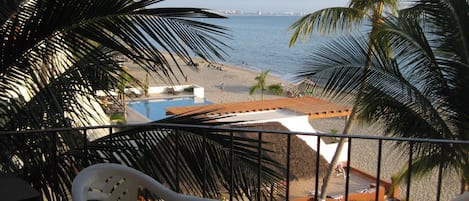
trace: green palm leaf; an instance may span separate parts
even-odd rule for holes
[[[116,54],[123,55],[146,70],[170,81],[178,80],[173,75],[173,70],[182,70],[170,66],[169,60],[177,61],[174,56],[165,57],[162,52],[170,52],[186,61],[190,61],[190,51],[205,59],[222,58],[225,52],[221,49],[227,46],[218,38],[227,37],[225,28],[189,19],[189,17],[223,17],[202,9],[186,8],[145,8],[158,2],[149,0],[135,2],[127,0],[113,1],[68,1],[64,3],[58,0],[30,0],[18,5],[16,14],[7,19],[0,30],[2,46],[0,56],[1,88],[3,92],[0,113],[14,115],[2,115],[2,129],[8,129],[13,125],[20,125],[23,119],[30,123],[22,127],[40,128],[45,124],[37,120],[43,117],[52,118],[56,116],[73,116],[84,117],[80,108],[75,106],[82,104],[72,98],[74,93],[61,94],[67,102],[57,100],[51,96],[58,95],[59,90],[51,87],[73,84],[68,89],[87,96],[91,103],[95,101],[90,96],[98,89],[116,88],[122,74],[122,65],[112,57]],[[30,105],[42,105],[42,111],[29,109],[24,107]],[[25,104],[32,99],[37,102]],[[50,108],[57,108],[53,111],[46,111]]]
[[[210,129],[185,127],[180,124],[167,124],[171,122],[212,126],[221,125],[212,119],[202,118],[193,118],[201,114],[194,114],[189,116],[173,117],[149,125],[126,129],[92,141],[85,140],[80,130],[41,133],[33,132],[29,134],[3,135],[0,139],[0,148],[5,151],[0,156],[2,162],[1,167],[3,172],[12,172],[30,182],[34,188],[41,190],[46,200],[69,200],[72,181],[78,171],[92,164],[104,162],[111,162],[124,164],[140,170],[158,180],[174,190],[179,190],[185,193],[200,196],[205,192],[209,197],[218,198],[220,192],[231,190],[234,196],[240,198],[244,195],[250,195],[255,196],[257,185],[258,151],[257,147],[258,141],[254,139],[235,135],[231,138],[229,132],[215,132]],[[262,187],[269,187],[274,183],[279,183],[283,177],[283,167],[277,162],[262,154]],[[233,146],[234,171],[232,176],[230,169],[231,159],[230,150]],[[268,197],[269,193],[265,190],[261,192],[263,197]],[[233,177],[234,189],[229,189]],[[262,152],[267,153],[272,151],[263,148]],[[93,130],[88,130],[88,137],[92,134]]]
[[[362,90],[363,95],[359,97],[355,103],[358,119],[372,123],[379,122],[385,122],[384,127],[386,134],[394,136],[413,138],[448,139],[455,140],[467,140],[469,135],[467,131],[467,107],[463,105],[462,101],[468,100],[467,83],[467,65],[465,53],[466,32],[460,33],[467,25],[453,24],[451,29],[444,21],[458,22],[453,17],[464,19],[467,12],[463,15],[467,6],[460,2],[444,1],[423,1],[415,7],[421,13],[429,17],[422,26],[421,21],[426,18],[404,15],[397,18],[388,18],[379,30],[371,34],[374,48],[372,52],[373,56],[369,72],[366,78],[366,84]],[[363,75],[359,73],[367,60],[366,52],[368,45],[367,41],[356,37],[337,39],[314,52],[305,69],[299,75],[304,78],[315,79],[316,86],[322,90],[326,97],[341,101],[345,97],[354,96],[357,92],[357,87],[363,79]],[[398,174],[400,181],[404,181],[410,170],[412,177],[419,177],[428,173],[435,168],[441,167],[444,172],[456,171],[460,173],[463,182],[467,181],[467,168],[469,164],[467,158],[468,148],[457,145],[439,145],[424,143],[413,143],[413,151],[414,157],[411,168],[405,167]],[[409,151],[407,143],[396,143],[401,149]],[[444,20],[438,19],[440,15],[445,15]],[[447,9],[461,7],[458,11]],[[456,43],[460,43],[459,47],[455,47]]]
[[[170,129],[157,129],[149,127],[148,129],[140,130],[136,132],[133,129],[130,134],[124,132],[111,137],[100,139],[92,144],[96,144],[95,149],[109,161],[122,161],[126,164],[143,170],[163,183],[167,184],[173,189],[177,189],[178,185],[175,174],[177,165],[180,165],[179,182],[181,190],[187,193],[202,196],[202,191],[205,181],[205,189],[208,196],[216,198],[218,192],[229,189],[230,173],[227,164],[231,164],[229,156],[230,136],[226,134],[209,132],[191,133],[184,131],[178,131]],[[235,136],[233,144],[235,161],[234,165],[235,183],[236,188],[233,192],[248,194],[256,187],[257,169],[257,151],[246,147],[256,146],[256,141]],[[279,182],[281,177],[277,172],[269,168],[265,168],[262,177],[266,185]],[[272,165],[277,168],[281,167],[278,163],[267,158],[263,158],[263,168]],[[110,142],[112,146],[120,148],[103,152],[103,147],[111,146]],[[178,156],[175,144],[177,140],[180,143]],[[204,150],[204,143],[203,136],[207,137]],[[205,164],[201,163],[203,159],[207,160]],[[235,197],[241,197],[241,194],[236,194]]]
[[[257,76],[256,75],[255,80],[257,80],[257,83],[254,85],[250,87],[250,89],[249,94],[251,95],[255,93],[256,91],[260,90],[261,92],[261,100],[265,99],[264,98],[264,92],[267,88],[268,90],[268,86],[266,86],[266,79],[269,73],[270,73],[270,69],[267,70],[262,72]]]
[[[304,16],[291,25],[289,29],[294,31],[290,41],[290,47],[296,42],[299,37],[305,39],[309,37],[313,32],[313,30],[317,30],[320,33],[330,34],[339,31],[346,30],[350,30],[354,28],[358,28],[362,22],[364,18],[365,14],[362,9],[356,9],[352,7],[335,7],[331,8],[326,8]]]
[[[304,67],[297,73],[297,79],[307,79],[311,80],[316,90],[321,92],[320,96],[335,101],[341,101],[347,104],[352,104],[353,99],[349,97],[347,99],[348,94],[356,94],[360,86],[360,82],[363,78],[363,69],[366,63],[368,56],[368,45],[365,37],[342,37],[330,42],[326,45],[322,46],[313,52],[305,63]],[[378,63],[381,62],[375,59],[372,63]]]
[[[65,2],[61,0],[25,0],[18,4],[1,8],[0,47],[0,126],[2,130],[18,130],[87,125],[100,120],[101,108],[96,102],[95,91],[100,90],[116,89],[127,75],[121,62],[116,59],[117,55],[126,57],[146,71],[151,72],[173,83],[178,80],[174,75],[174,70],[181,71],[179,66],[174,67],[169,64],[181,59],[188,64],[193,53],[206,60],[222,58],[226,55],[223,49],[227,46],[219,39],[228,37],[226,28],[190,19],[195,18],[224,18],[219,15],[202,9],[186,8],[158,8],[153,6],[160,0],[133,1],[129,0],[71,0]],[[0,139],[1,156],[1,172],[14,173],[29,181],[33,187],[41,191],[46,200],[65,200],[69,197],[71,182],[77,171],[92,163],[110,161],[123,163],[134,166],[167,183],[170,187],[175,188],[174,163],[160,163],[174,159],[174,129],[147,128],[142,130],[130,129],[114,135],[88,143],[86,152],[81,151],[86,141],[81,131],[64,131],[46,134],[6,135]],[[182,130],[181,138],[181,189],[186,192],[200,195],[200,188],[203,184],[200,164],[195,162],[203,156],[207,159],[207,191],[212,198],[220,188],[228,185],[226,168],[219,164],[227,164],[228,137],[224,134],[210,134],[204,153],[201,148],[201,134]],[[256,151],[252,149],[256,141],[236,137],[235,142],[237,165],[235,169],[236,189],[237,195],[252,194],[255,183],[252,178]],[[278,172],[265,168],[265,183],[279,181]],[[264,157],[262,162],[273,167],[276,162]],[[201,122],[172,118],[174,122],[197,123]],[[94,133],[88,133],[89,139]],[[165,57],[166,52],[172,53]]]
[[[353,64],[353,68],[345,69],[342,63],[337,66],[339,67],[328,72],[332,76],[336,76],[332,79],[324,79],[332,82],[323,83],[325,95],[337,99],[339,98],[347,100],[356,96],[352,104],[356,104],[361,98],[368,81],[371,67],[375,59],[373,57],[374,43],[371,37],[381,26],[386,12],[393,14],[397,13],[398,1],[394,0],[351,0],[348,8],[328,8],[317,11],[304,17],[293,24],[290,28],[295,30],[290,40],[290,47],[294,44],[298,37],[308,38],[315,29],[321,33],[329,34],[333,32],[346,30],[350,31],[352,28],[359,29],[363,21],[369,22],[371,26],[366,53],[366,57],[363,58],[359,55],[364,63],[361,69]],[[332,175],[332,172],[338,161],[338,156],[344,146],[344,141],[341,140],[330,164],[321,191],[321,199],[326,199],[329,181]],[[346,135],[350,131],[358,109],[354,106],[351,112],[350,117],[346,124],[342,133]],[[335,96],[346,91],[350,91],[357,94],[350,96]],[[355,62],[354,58],[348,59],[343,57],[340,59],[345,59],[344,64],[349,65]],[[341,85],[339,93],[330,93],[332,88],[336,88]],[[383,41],[378,44],[387,47],[387,41]],[[341,79],[349,77],[354,79],[340,82]],[[390,51],[385,51],[383,55],[390,57]],[[353,45],[349,47],[357,47],[362,50],[360,45]],[[360,51],[355,54],[362,54],[364,52]],[[352,55],[348,51],[346,54]],[[358,82],[353,82],[358,78]],[[358,90],[355,89],[358,85]]]
[[[20,2],[21,1],[4,1],[0,2],[0,24],[2,24],[8,19],[15,13],[15,10]]]

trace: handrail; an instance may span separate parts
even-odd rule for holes
[[[301,135],[310,136],[316,136],[318,141],[323,137],[329,137],[344,138],[348,140],[347,161],[346,167],[350,167],[352,142],[357,139],[378,141],[377,155],[376,182],[376,193],[381,188],[380,179],[382,176],[381,168],[383,141],[405,142],[409,142],[407,165],[410,169],[414,158],[413,153],[416,144],[423,143],[441,144],[440,146],[447,144],[458,145],[469,145],[469,140],[434,139],[414,138],[351,134],[345,136],[341,134],[325,133],[296,132],[281,130],[268,130],[252,128],[246,128],[222,126],[180,124],[152,122],[141,124],[113,125],[61,128],[51,128],[39,130],[7,131],[0,131],[0,137],[11,135],[19,135],[23,134],[30,135],[51,135],[52,144],[56,144],[59,139],[57,136],[63,136],[67,135],[67,131],[80,131],[83,135],[83,143],[80,148],[85,159],[88,157],[88,137],[92,130],[103,129],[108,129],[110,134],[118,128],[124,132],[133,129],[140,128],[140,131],[163,128],[188,131],[195,130],[199,130],[203,138],[203,153],[205,153],[207,142],[207,135],[211,132],[226,132],[230,138],[229,157],[230,165],[228,166],[230,173],[230,177],[228,185],[230,190],[234,188],[233,173],[234,155],[233,138],[235,132],[252,133],[259,140],[256,148],[258,152],[256,163],[257,171],[256,185],[259,190],[263,179],[261,176],[262,172],[261,160],[264,143],[261,143],[264,134],[283,135],[287,135],[286,172],[286,186],[285,197],[289,198],[290,193],[289,186],[290,182],[289,173],[290,172],[291,136]],[[321,150],[323,149],[321,143],[316,143],[316,172],[314,190],[318,193],[319,179],[319,162]],[[203,173],[203,197],[207,196],[205,191],[206,187],[205,181],[207,178],[206,161],[207,159],[204,154],[201,158]],[[437,193],[437,200],[439,200],[441,191],[442,169],[442,165],[440,165],[438,174]],[[181,190],[179,185],[180,171],[179,163],[177,162],[175,175],[177,183],[175,190],[177,193]],[[411,172],[407,176],[408,182],[406,188],[405,198],[408,200],[411,190]],[[176,132],[176,141],[175,148],[177,161],[179,156],[179,138],[180,132]],[[349,177],[350,171],[346,171],[345,195],[349,195]],[[51,153],[57,152],[57,146],[51,146]],[[52,163],[56,163],[56,154],[51,159]],[[260,194],[256,194],[255,200],[261,200]],[[233,195],[230,193],[230,200],[233,200]],[[378,193],[373,197],[378,200]],[[316,192],[314,196],[316,199],[318,195]],[[53,168],[51,172],[57,172]],[[65,132],[62,134],[58,133]]]
[[[152,122],[151,122],[149,123],[137,124],[115,125],[91,126],[81,127],[59,128],[50,128],[38,130],[7,131],[0,131],[0,135],[25,134],[32,134],[40,132],[44,133],[45,132],[73,131],[78,130],[93,130],[98,129],[121,128],[134,128],[154,126],[156,127],[177,128],[195,128],[229,132],[235,131],[240,132],[257,132],[261,131],[265,133],[274,134],[308,135],[312,136],[344,138],[343,134],[336,134],[324,132],[313,133],[307,132],[299,132],[272,130],[264,130],[249,128],[235,128],[223,126],[196,125]],[[421,143],[429,143],[464,144],[469,145],[469,140],[462,140],[440,139],[416,138],[393,137],[391,136],[378,136],[359,134],[349,134],[345,137],[349,138],[360,139],[375,140],[398,141],[403,141]]]

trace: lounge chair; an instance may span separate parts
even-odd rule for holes
[[[93,165],[82,170],[74,179],[72,186],[72,195],[73,201],[83,201],[94,200],[109,201],[107,200],[133,201],[137,200],[139,189],[145,189],[166,201],[174,201],[178,200],[185,201],[216,201],[211,199],[198,197],[177,193],[165,187],[151,177],[137,170],[123,165],[108,163],[103,163],[99,164]]]
[[[167,93],[170,94],[175,95],[176,93],[175,89],[172,87],[168,87],[167,89]]]

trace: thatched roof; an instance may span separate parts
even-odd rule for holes
[[[317,152],[312,149],[302,140],[296,136],[292,136],[291,140],[290,171],[290,179],[311,178],[315,177],[316,167],[316,154]],[[268,149],[272,150],[276,153],[267,153],[268,156],[284,165],[286,168],[287,156],[287,135],[281,134],[283,135],[268,133],[263,133],[262,138],[263,141],[269,142],[269,144],[265,145]],[[288,129],[278,122],[268,122],[266,123],[260,123],[239,125],[235,127],[245,127],[254,128],[262,130],[270,130],[289,131]],[[321,176],[326,173],[328,163],[321,155],[320,160],[320,165],[319,167]],[[246,133],[243,135],[257,139],[257,134],[253,133]]]

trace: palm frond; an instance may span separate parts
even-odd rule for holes
[[[403,137],[418,138],[447,139],[459,139],[457,132],[459,121],[452,121],[459,115],[454,112],[452,93],[447,93],[451,85],[447,85],[455,78],[448,73],[447,67],[441,67],[439,60],[433,53],[433,47],[426,41],[424,33],[413,24],[406,26],[384,27],[377,40],[384,40],[389,41],[393,50],[393,57],[389,58],[389,48],[378,45],[374,45],[372,65],[366,80],[366,87],[362,89],[363,95],[354,103],[357,110],[357,118],[371,123],[378,122],[385,122],[385,128],[386,134]],[[315,52],[299,76],[312,80],[317,88],[323,91],[322,97],[330,98],[337,101],[342,101],[347,97],[355,94],[363,78],[363,71],[367,57],[367,41],[362,38],[346,37],[326,44]],[[430,144],[415,144],[415,156],[419,159],[428,157],[428,153],[439,154],[434,145]],[[451,151],[453,158],[463,156],[464,150]],[[454,161],[446,161],[443,165],[450,167],[454,165]],[[465,160],[457,158],[457,166],[461,167]],[[424,174],[426,172],[419,172],[415,175]],[[412,121],[402,121],[406,119],[412,119]],[[406,146],[406,144],[397,144],[401,146]]]
[[[469,63],[465,58],[469,57],[468,41],[467,43],[469,25],[467,21],[469,17],[468,13],[469,9],[469,4],[465,1],[447,1],[425,0],[416,3],[416,4],[413,8],[422,12],[426,20],[435,28],[433,37],[440,45],[441,51],[445,51],[455,53],[459,58],[462,63]]]
[[[394,136],[414,138],[449,139],[467,139],[467,111],[460,101],[467,100],[467,67],[463,44],[458,48],[452,48],[457,40],[460,44],[465,43],[463,33],[457,33],[462,29],[456,28],[445,32],[442,27],[451,28],[444,25],[439,25],[441,19],[434,21],[428,20],[432,27],[428,28],[422,26],[420,22],[425,18],[408,17],[404,16],[397,17],[389,17],[379,29],[371,35],[374,48],[372,52],[373,58],[365,86],[362,90],[363,96],[359,97],[355,103],[357,110],[357,117],[361,120],[372,122],[384,122],[386,134]],[[321,88],[325,95],[340,100],[355,93],[359,84],[363,79],[363,67],[365,66],[367,45],[366,40],[353,37],[340,39],[326,44],[314,53],[305,69],[300,72],[299,76],[312,79],[317,87]],[[410,171],[412,175],[418,177],[428,173],[433,169],[441,165],[444,171],[450,171],[466,169],[468,163],[466,157],[468,150],[457,145],[448,146],[423,143],[413,143],[414,147],[412,151],[415,157],[411,169],[401,172],[401,179],[405,179],[405,174]],[[430,8],[435,9],[425,15],[433,14],[434,18],[441,5],[441,14],[449,11],[448,6],[458,4],[450,1],[433,2],[428,4],[418,4],[423,14]],[[407,147],[408,143],[396,143],[401,149]],[[443,153],[445,159],[440,159]],[[460,5],[463,12],[465,7]]]
[[[251,86],[249,92],[250,95],[254,94],[256,91],[261,89],[259,85],[253,85],[255,86]]]
[[[320,33],[330,34],[339,31],[357,29],[364,19],[365,13],[363,10],[361,10],[349,7],[335,7],[331,8],[326,8],[304,16],[298,20],[288,28],[294,31],[290,40],[290,47],[299,39],[307,39],[314,31],[318,31]]]
[[[279,84],[274,84],[270,85],[267,87],[268,91],[277,95],[280,95],[283,91],[283,89],[281,85]]]
[[[170,121],[196,123],[200,125],[213,126],[222,124],[210,118],[198,118],[199,114],[175,117],[146,125],[148,126],[131,127],[93,141],[87,141],[82,130],[74,130],[55,132],[50,131],[46,133],[34,132],[11,136],[3,135],[0,139],[0,148],[5,151],[0,156],[3,162],[1,166],[2,172],[14,173],[31,183],[33,187],[41,191],[44,197],[48,200],[62,199],[67,200],[70,195],[71,183],[78,171],[92,164],[104,162],[113,162],[127,165],[145,172],[174,190],[179,190],[185,193],[202,196],[203,191],[212,198],[218,198],[219,192],[230,191],[240,198],[244,195],[253,195],[257,186],[257,174],[258,140],[235,135],[231,136],[229,132],[215,131],[208,127],[204,129],[190,128],[180,124],[169,124]],[[283,168],[280,163],[266,156],[266,154],[273,151],[262,147],[262,187],[268,187],[272,184],[280,182],[283,177]],[[227,168],[227,164],[233,164],[234,174]],[[232,178],[234,183],[234,189],[229,189]],[[231,150],[233,150],[234,163],[231,163]],[[262,191],[263,196],[267,196],[268,192]],[[89,136],[91,132],[85,131]]]
[[[299,79],[310,79],[314,84],[313,88],[321,90],[321,96],[332,101],[340,101],[350,104],[353,99],[345,97],[349,94],[353,94],[357,92],[360,85],[360,82],[363,78],[363,70],[366,66],[366,61],[368,57],[368,43],[366,37],[351,36],[353,37],[339,37],[337,40],[331,41],[314,51],[305,63],[304,67],[296,74]],[[374,60],[375,64],[379,60]]]
[[[457,99],[461,100],[467,98],[465,93],[452,93],[453,90],[465,88],[459,83],[464,80],[457,77],[465,75],[464,71],[459,71],[465,69],[465,65],[458,61],[452,60],[457,56],[450,52],[446,52],[434,51],[439,48],[439,44],[427,39],[427,35],[423,31],[414,19],[406,19],[400,18],[399,22],[393,21],[388,21],[380,34],[380,40],[386,40],[391,42],[395,51],[396,58],[399,58],[400,66],[400,70],[405,78],[412,85],[421,93],[423,98],[428,100],[430,104],[442,117],[442,121],[451,122],[460,117],[455,111],[465,111],[458,103],[451,101]],[[445,133],[455,133],[456,124],[450,123],[449,128]],[[445,137],[453,138],[454,136],[448,135]]]
[[[409,178],[409,172],[412,180],[419,179],[428,174],[434,172],[435,169],[441,168],[444,173],[448,173],[452,172],[459,171],[457,167],[464,166],[461,164],[454,164],[457,163],[466,163],[464,158],[460,158],[461,154],[457,152],[462,150],[452,148],[452,147],[445,145],[435,145],[428,149],[414,149],[414,153],[420,153],[419,157],[413,157],[410,168],[407,164],[399,170],[399,171],[392,177],[396,179],[396,184],[401,183],[407,183]],[[405,150],[408,154],[409,150],[409,146],[407,146],[401,150]]]
[[[177,61],[173,54],[187,62],[191,60],[190,51],[205,59],[223,58],[223,50],[226,46],[218,37],[227,37],[225,28],[189,19],[189,17],[223,17],[203,9],[183,8],[145,8],[160,1],[148,0],[135,2],[126,0],[114,1],[70,1],[66,3],[56,0],[37,0],[35,1],[26,1],[15,8],[17,14],[6,20],[0,31],[2,44],[0,72],[2,73],[2,96],[3,113],[15,114],[23,111],[21,117],[32,119],[30,122],[37,122],[32,128],[41,128],[36,119],[43,113],[29,113],[24,106],[37,104],[43,106],[43,111],[49,108],[62,108],[55,112],[62,114],[66,110],[79,117],[82,110],[76,106],[80,105],[76,101],[66,105],[58,105],[62,101],[47,101],[55,99],[35,98],[35,104],[23,104],[36,96],[48,91],[59,91],[53,88],[61,85],[51,83],[61,81],[65,84],[75,84],[67,89],[77,92],[81,90],[92,96],[95,90],[116,88],[122,75],[122,65],[112,56],[118,54],[123,55],[144,69],[172,82],[177,79],[174,75],[173,69],[182,70],[171,66],[169,60]],[[12,115],[3,116],[2,125],[8,125]],[[164,52],[174,53],[168,57],[163,55]],[[10,125],[18,125],[12,121]],[[48,113],[48,117],[54,117]]]
[[[10,18],[15,14],[17,6],[19,5],[20,1],[18,0],[10,1],[4,0],[0,2],[0,24],[4,25],[3,24],[6,20]]]
[[[140,66],[143,70],[150,71],[171,82],[177,81],[173,71],[182,71],[179,67],[175,68],[169,64],[177,61],[179,56],[183,61],[191,61],[191,55],[195,54],[207,60],[223,58],[226,45],[219,38],[228,37],[226,28],[201,22],[189,18],[222,18],[222,16],[203,9],[183,8],[146,8],[161,1],[157,0],[134,1],[130,0],[71,0],[65,2],[61,0],[28,0],[16,5],[1,7],[0,48],[0,124],[1,130],[19,130],[88,125],[104,116],[101,107],[96,103],[95,90],[105,90],[117,88],[123,78],[127,77],[122,63],[116,56],[123,56]],[[136,164],[126,150],[122,150],[119,156],[111,155],[107,158],[103,158],[112,144],[93,142],[87,152],[81,150],[92,133],[83,134],[79,131],[50,133],[42,135],[37,134],[2,137],[0,144],[3,149],[1,171],[15,173],[27,179],[34,187],[41,190],[45,199],[50,200],[68,199],[71,182],[78,170],[93,162],[100,162],[118,159],[127,164]],[[166,131],[155,131],[151,142],[135,140],[131,131],[126,131],[132,142],[156,144],[160,142],[172,143],[171,138],[166,138]],[[118,141],[129,138],[117,135],[116,141],[129,148],[136,148],[127,143]],[[196,152],[198,147],[190,146],[186,149],[200,157],[204,152]],[[210,164],[217,160],[223,160],[221,153],[214,158],[207,157]],[[220,151],[220,148],[211,148],[217,139],[210,141],[207,149]],[[201,183],[199,176],[186,176],[193,179],[188,181]],[[146,157],[152,151],[148,149],[136,156]],[[186,140],[190,140],[201,141],[198,136]]]
[[[349,7],[356,9],[363,10],[367,10],[371,11],[377,8],[377,5],[382,4],[383,4],[385,12],[387,12],[393,15],[397,14],[399,1],[395,0],[351,0],[349,4]]]
[[[202,196],[203,191],[211,197],[216,198],[219,192],[231,190],[238,197],[251,194],[256,187],[257,163],[258,152],[255,148],[258,142],[250,138],[235,136],[231,137],[228,132],[214,132],[209,129],[193,129],[188,130],[167,128],[149,125],[148,127],[123,131],[93,142],[89,147],[96,151],[89,152],[97,154],[90,157],[102,160],[122,163],[142,170],[173,189],[180,189],[184,192],[195,195]],[[282,177],[278,170],[283,168],[278,162],[264,156],[262,160],[263,173],[262,174],[263,182],[262,186],[268,186],[273,183],[278,183]],[[235,189],[229,189],[232,174],[227,164],[232,164],[234,169]],[[230,163],[230,150],[232,146],[236,163]],[[263,147],[263,152],[272,152]],[[114,149],[106,149],[106,147],[114,147]]]

